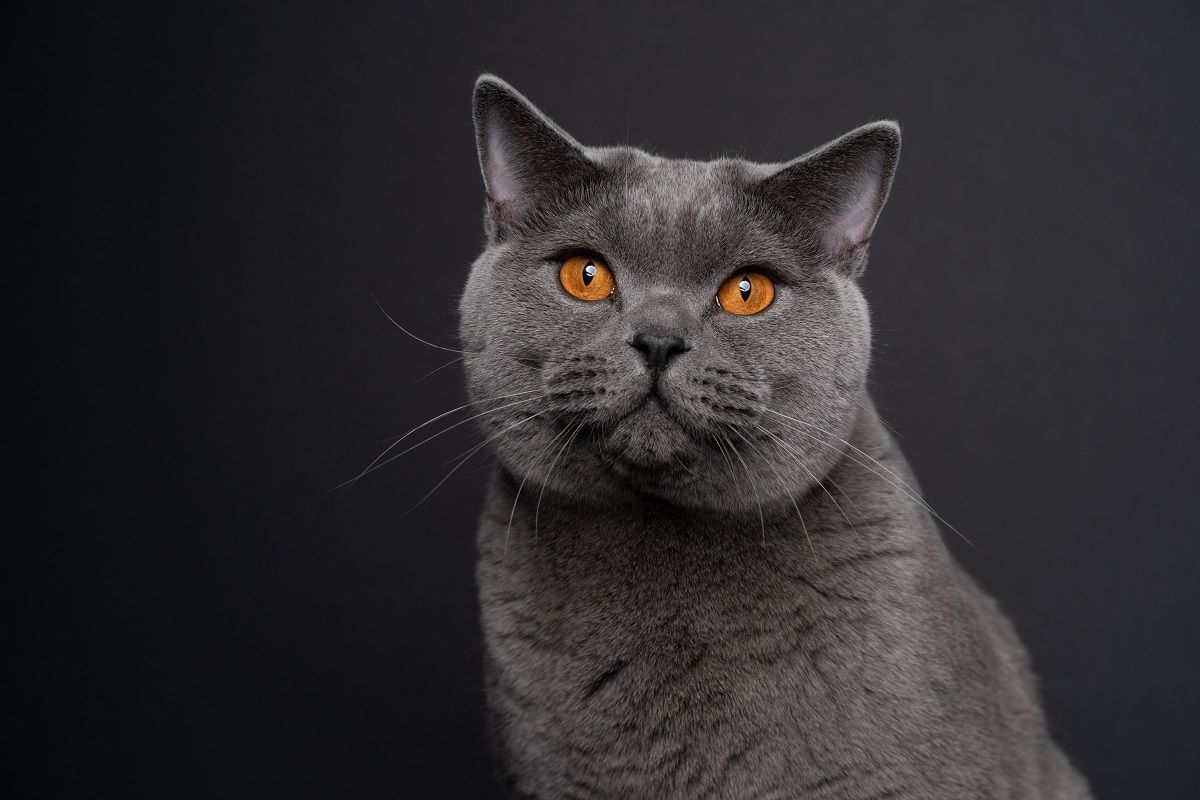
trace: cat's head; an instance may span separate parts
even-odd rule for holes
[[[459,309],[469,391],[485,413],[479,419],[500,462],[516,480],[591,504],[651,496],[680,507],[744,512],[798,498],[828,471],[860,412],[870,355],[869,314],[857,281],[865,265],[869,238],[888,192],[900,150],[900,128],[890,121],[866,125],[789,163],[765,165],[727,158],[706,162],[660,158],[632,148],[589,148],[577,143],[506,83],[484,75],[475,85],[474,118],[486,192],[486,248],[474,264]]]

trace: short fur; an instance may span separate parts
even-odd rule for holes
[[[952,559],[895,443],[880,424],[866,390],[871,338],[867,306],[856,280],[865,266],[870,233],[887,196],[900,151],[899,127],[888,121],[865,126],[786,165],[669,160],[632,148],[583,148],[501,80],[484,75],[475,86],[475,122],[487,194],[486,248],[474,264],[460,307],[468,387],[497,460],[478,534],[478,575],[490,713],[500,767],[511,796],[529,798],[818,798],[825,800],[904,798],[1087,798],[1088,787],[1049,738],[1025,652],[1008,620]],[[579,251],[603,257],[619,288],[607,301],[583,302],[568,295],[557,282],[561,259]],[[714,303],[715,290],[732,274],[750,267],[770,275],[778,289],[773,304],[755,316],[736,316]],[[683,338],[687,349],[656,370],[630,344],[637,333]]]

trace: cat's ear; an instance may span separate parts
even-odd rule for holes
[[[759,186],[807,237],[819,247],[823,255],[839,268],[856,277],[862,272],[872,231],[887,198],[900,153],[901,138],[899,125],[892,121],[880,121],[860,127],[793,161],[783,165],[759,182]]]
[[[473,100],[473,112],[478,153],[484,180],[491,222],[500,227],[516,223],[574,187],[600,176],[601,169],[586,156],[581,145],[555,124],[512,87],[495,76],[484,74],[476,81]]]

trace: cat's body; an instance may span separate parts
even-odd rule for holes
[[[760,526],[680,515],[668,507],[630,507],[603,512],[544,497],[535,535],[533,506],[518,511],[507,535],[515,485],[500,473],[494,477],[479,534],[479,584],[486,644],[488,689],[503,767],[518,795],[545,798],[1085,798],[1086,789],[1047,737],[1032,677],[1014,632],[994,604],[951,559],[925,509],[891,481],[912,480],[893,442],[865,412],[853,442],[896,474],[879,474],[847,457],[814,492],[797,502],[808,533],[790,506]]]
[[[540,798],[812,798],[846,800],[973,798],[1083,799],[1088,789],[1049,738],[1024,652],[1009,622],[951,558],[898,449],[879,423],[864,389],[870,342],[865,307],[854,280],[865,261],[865,243],[894,170],[893,128],[877,128],[799,161],[807,180],[851,187],[859,202],[839,201],[825,183],[814,188],[808,226],[771,222],[782,203],[804,202],[794,182],[780,192],[768,182],[787,170],[730,162],[668,162],[631,151],[583,151],[504,84],[485,78],[477,87],[476,114],[489,197],[489,248],[476,264],[462,304],[471,394],[490,409],[481,420],[498,457],[479,531],[479,581],[490,711],[502,773],[513,796]],[[772,269],[776,294],[770,308],[742,318],[705,304],[725,274],[749,263]],[[604,253],[621,289],[588,304],[542,284],[579,249]],[[645,331],[674,344],[665,356],[638,342]]]

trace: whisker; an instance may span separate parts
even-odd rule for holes
[[[853,402],[861,409],[869,414],[882,425],[886,428],[898,439],[903,438],[899,431],[890,423],[879,414],[876,410],[865,404],[855,397],[852,397]]]
[[[510,516],[507,525],[503,553],[502,557],[506,557],[511,534],[511,530],[512,524],[521,493],[529,475],[528,471],[522,478],[515,496],[510,512]]]
[[[393,326],[417,342],[432,348],[457,354],[461,357],[468,355],[481,355],[485,353],[485,349],[475,350],[457,349],[435,344],[414,334],[395,320],[383,307],[373,294],[372,298],[379,309]],[[521,363],[533,362],[538,363],[574,363],[572,358],[559,358],[547,356],[533,356],[525,357],[493,350],[490,354],[495,357],[504,358]],[[450,363],[431,371],[435,372],[455,362]]]
[[[529,469],[521,480],[512,505],[506,530],[504,551],[502,555],[507,556],[508,546],[511,534],[511,527],[523,488],[529,477],[533,472],[533,469]],[[542,454],[548,454],[560,437],[562,437],[569,429],[569,425],[557,433],[539,455],[539,461]]]
[[[733,464],[726,453],[720,438],[713,436],[713,443],[716,444],[726,462],[732,470]]]
[[[486,439],[470,451],[436,484],[419,500],[401,516],[407,516],[419,507],[431,496],[475,454],[500,436],[533,419],[543,414],[546,410],[541,410],[528,417],[524,418]]]
[[[458,358],[434,369],[409,384],[406,389],[435,373],[463,359],[468,355],[487,355],[494,358],[502,358],[522,365],[535,367],[541,364],[570,364],[577,363],[576,359],[568,357],[554,357],[547,355],[538,355],[522,356],[495,350],[489,352],[484,349],[472,350],[451,348],[433,343],[414,334],[395,320],[383,307],[373,294],[372,298],[379,309],[393,326],[414,340],[426,346],[447,352],[458,354]]]
[[[402,391],[406,391],[422,381],[428,378],[436,373],[462,361],[464,357],[462,354],[453,359],[425,373],[404,387]]]
[[[466,409],[472,406],[498,400],[521,396],[541,391],[535,389],[487,397],[471,401],[435,416],[415,427],[404,434],[385,437],[374,441],[373,443],[395,443],[405,438],[425,426],[456,412]]]
[[[685,463],[684,461],[677,456],[673,455],[672,458],[675,463],[694,478],[700,478],[699,474]]]
[[[532,394],[540,394],[540,390],[530,390],[513,394],[493,397],[469,403],[438,415],[405,433],[390,445],[356,476],[334,487],[334,491],[344,487],[351,487],[368,474],[382,467],[409,452],[455,428],[486,415],[514,406],[534,401],[538,397],[532,397],[499,406],[461,420],[424,439],[400,452],[385,459],[389,452],[396,447],[409,436],[427,426],[456,412],[480,403]]]
[[[576,436],[585,424],[581,421],[575,428],[573,433],[568,437],[563,446],[553,460],[543,479],[539,494],[538,501],[535,510],[535,541],[537,540],[538,530],[538,520],[540,513],[540,507],[546,486],[556,464],[559,459],[574,440]]]
[[[398,329],[416,341],[430,347],[449,352],[462,354],[468,352],[435,344],[415,335],[401,325],[385,310],[376,297],[372,295],[373,300],[379,309],[390,322]]]
[[[872,456],[849,442],[833,434],[814,424],[805,422],[767,407],[765,410],[776,415],[816,430],[842,443],[878,466],[898,481],[898,484],[881,475],[868,465],[854,459],[859,464],[867,468],[896,488],[906,492],[910,497],[922,505],[927,511],[975,549],[979,549],[974,543],[933,509],[923,497],[902,478]],[[822,441],[818,438],[809,434],[809,438],[828,448],[836,450],[830,443]],[[803,435],[802,431],[794,431]]]
[[[765,427],[758,425],[757,427],[764,433],[779,442],[793,457],[797,465],[801,467],[829,498],[841,514],[857,537],[859,534],[853,523],[840,504],[824,484],[808,466],[804,464],[802,459],[791,447],[788,443]],[[827,478],[832,483],[832,478]],[[840,488],[834,483],[835,488]]]
[[[800,509],[794,495],[788,490],[788,486],[782,475],[768,456],[764,458],[778,479],[781,487],[793,506],[799,519],[811,553],[815,558],[815,551]],[[750,446],[755,447],[762,453],[762,447],[758,446],[733,426],[729,426],[732,430]]]
[[[751,490],[755,497],[757,507],[760,519],[760,524],[762,536],[762,543],[765,547],[765,520],[761,503],[757,489],[753,485],[753,480],[748,465],[733,443],[728,437],[724,437],[726,442],[742,464],[747,478],[751,485]],[[726,425],[731,430],[732,426]]]

